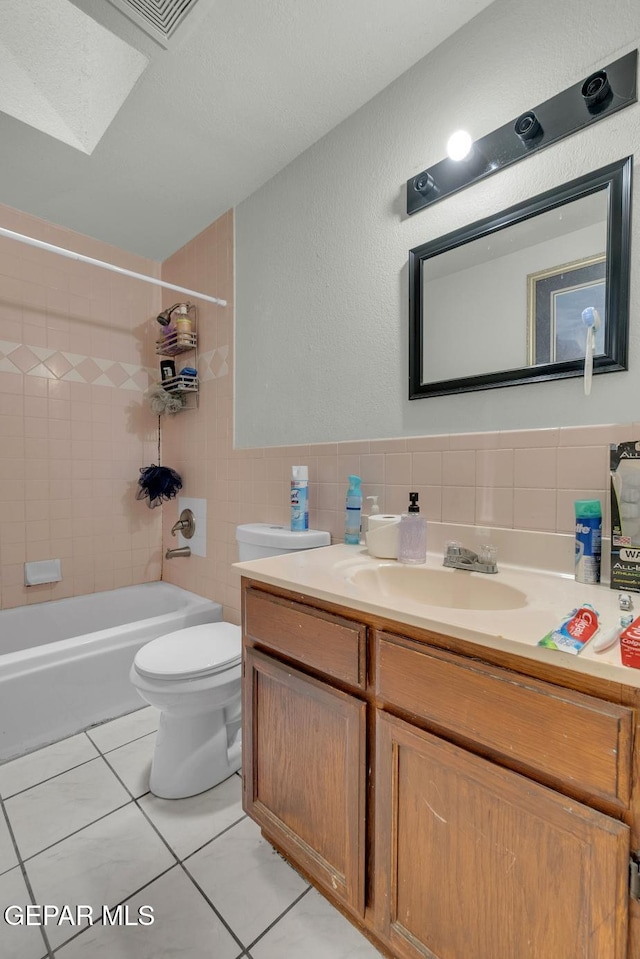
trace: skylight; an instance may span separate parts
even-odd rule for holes
[[[91,154],[120,109],[149,62],[145,56],[93,20],[68,0],[3,0],[0,4],[0,110],[13,117],[87,154]]]

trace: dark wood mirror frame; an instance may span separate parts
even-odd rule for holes
[[[416,247],[409,252],[409,400],[578,376],[583,374],[584,361],[577,359],[547,363],[427,383],[423,382],[423,360],[425,344],[428,340],[428,331],[423,323],[425,300],[422,264],[430,258],[601,190],[608,190],[606,285],[606,323],[604,353],[594,357],[593,374],[626,370],[628,361],[631,200],[632,156],[625,158],[444,236]]]

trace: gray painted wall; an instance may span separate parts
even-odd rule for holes
[[[236,213],[235,443],[239,448],[486,430],[598,424],[639,418],[640,288],[640,215],[634,217],[630,353],[630,371],[594,377],[592,395],[585,399],[581,378],[408,402],[408,331],[407,257],[408,249],[634,152],[640,142],[640,108],[637,104],[409,218],[405,214],[405,179],[443,158],[447,138],[454,129],[465,127],[476,140],[640,44],[640,4],[635,0],[610,0],[586,9],[581,0],[497,0],[470,23],[302,155],[238,207]]]

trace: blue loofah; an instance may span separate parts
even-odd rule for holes
[[[149,509],[162,505],[163,500],[169,500],[176,497],[177,493],[182,489],[182,480],[178,473],[169,468],[153,464],[140,469],[141,476],[138,482],[139,489],[136,494],[137,500],[148,499]]]

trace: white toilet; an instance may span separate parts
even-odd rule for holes
[[[150,791],[157,796],[169,799],[185,798],[209,789],[236,771],[241,764],[241,628],[225,622],[213,622],[186,628],[157,638],[141,648],[136,655],[129,677],[143,699],[161,711],[150,778]],[[318,530],[292,531],[285,527],[259,523],[239,526],[236,531],[240,561],[252,560],[330,544],[330,533]]]

